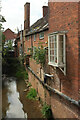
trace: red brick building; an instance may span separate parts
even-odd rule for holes
[[[14,46],[16,37],[16,33],[15,33],[10,29],[9,28],[7,29],[2,33],[5,35],[5,45],[10,41],[12,41],[12,45]]]
[[[25,37],[25,46],[24,44],[25,48],[25,53],[29,54],[30,53],[29,49],[35,46],[36,47],[38,47],[42,45],[46,47],[48,46],[48,31],[49,27],[48,22],[48,6],[43,6],[43,17],[35,22],[31,27],[30,24],[30,3],[26,3],[24,6],[25,11],[26,11],[24,15],[26,16],[24,16],[25,20],[24,18],[24,23]]]
[[[66,71],[62,71],[65,72],[65,75],[61,72],[59,68],[60,66],[58,65],[56,69],[56,72],[58,76],[60,81],[61,81],[61,91],[72,98],[76,99],[77,100],[79,99],[79,95],[78,90],[79,90],[78,86],[80,78],[79,73],[79,53],[79,22],[80,22],[79,17],[79,13],[78,15],[80,4],[77,2],[70,2],[62,3],[64,2],[59,3],[49,2],[49,33],[53,33],[51,35],[58,37],[56,36],[60,37],[58,38],[57,39],[57,43],[59,40],[63,40],[63,45],[64,43],[62,50],[63,48],[63,53],[61,53],[62,55],[63,54],[62,58],[58,55],[56,56],[60,58],[58,59],[64,59],[63,62],[63,66],[65,66]],[[59,49],[58,53],[61,54],[60,53],[61,48],[59,47],[62,47],[60,41],[57,46]],[[64,38],[60,38],[61,37],[66,37]],[[53,63],[52,66],[55,66]],[[59,35],[61,34],[62,36]],[[65,42],[64,40],[65,38]],[[61,62],[60,60],[59,62]]]
[[[38,66],[36,63],[32,58],[30,61],[30,69],[28,73],[29,75],[29,80],[34,88],[36,89],[41,99],[48,104],[51,105],[52,111],[55,119],[56,118],[78,118],[80,114],[79,108],[80,92],[80,35],[79,30],[80,26],[80,17],[79,13],[80,9],[80,3],[78,2],[49,2],[47,7],[43,6],[43,17],[36,22],[30,27],[30,3],[26,3],[24,7],[25,8],[24,31],[25,40],[24,49],[25,52],[28,56],[30,53],[29,48],[38,47],[41,45],[45,46],[43,47],[48,47],[45,64],[44,68],[41,67],[40,64]],[[44,82],[44,75],[47,75],[45,74],[49,75],[47,79],[46,83],[49,87],[50,91],[46,90]],[[50,75],[54,75],[51,78]]]

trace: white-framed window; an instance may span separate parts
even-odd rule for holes
[[[36,34],[34,34],[34,41],[36,41]]]
[[[44,32],[41,32],[39,35],[39,39],[44,39]]]
[[[55,33],[51,34],[48,36],[48,57],[49,61],[48,64],[56,67],[59,67],[62,72],[66,75],[66,46],[65,48],[66,44],[65,46],[66,42],[66,37],[64,33],[60,33],[54,34]]]

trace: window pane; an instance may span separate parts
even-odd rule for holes
[[[54,39],[54,62],[57,63],[57,38],[55,34]]]
[[[39,38],[41,39],[44,38],[44,32],[43,32],[39,34]]]
[[[50,62],[54,62],[54,56],[50,56]]]
[[[57,63],[57,39],[56,35],[52,35],[54,36],[50,36],[49,39],[49,46],[50,44],[49,48],[50,47],[49,51],[50,55],[50,62],[52,62],[54,63],[52,64]]]
[[[61,63],[65,62],[63,60],[63,35],[59,35],[59,59],[60,63]]]
[[[52,46],[50,41],[50,49],[52,48],[51,45]]]

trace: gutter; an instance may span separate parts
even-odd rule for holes
[[[56,89],[53,88],[43,82],[34,72],[30,67],[27,67],[30,72],[37,78],[44,87],[50,91],[51,91],[56,94],[62,97],[70,102],[78,107],[80,107],[79,101],[77,101],[64,94]]]
[[[49,29],[49,27],[38,31],[35,31],[31,33],[26,34],[25,37],[28,36],[32,35],[45,31]]]

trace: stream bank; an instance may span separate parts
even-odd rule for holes
[[[21,64],[18,58],[12,57],[6,57],[6,62],[7,63],[3,64],[3,72],[2,89],[2,114],[3,118],[43,118],[43,116],[41,112],[41,106],[38,100],[29,100],[26,96],[28,91],[25,91],[26,88],[27,90],[26,82],[25,84],[25,79],[28,79],[28,75],[26,71],[25,70],[24,66],[22,65]]]
[[[41,112],[41,106],[38,100],[30,100],[26,97],[27,93],[27,90],[25,93],[24,90],[26,89],[26,85],[24,81],[25,80],[19,80],[19,81],[14,77],[6,77],[4,81],[3,82],[2,97],[3,100],[2,105],[2,110],[3,118],[43,118],[43,116]]]

